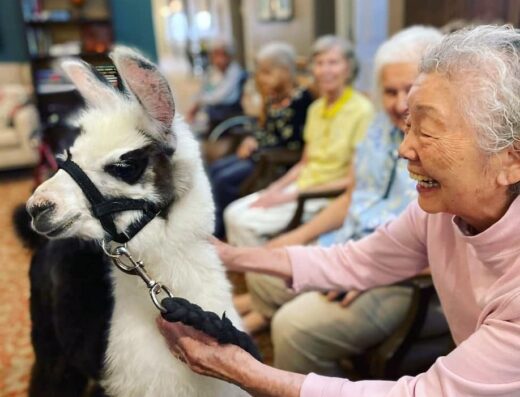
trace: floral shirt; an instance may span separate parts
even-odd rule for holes
[[[298,89],[293,96],[290,104],[283,108],[277,109],[267,105],[267,115],[264,128],[255,132],[255,137],[259,143],[260,149],[273,148],[286,148],[290,150],[301,150],[303,146],[303,131],[306,119],[307,109],[312,102],[312,97],[310,93],[307,89]]]

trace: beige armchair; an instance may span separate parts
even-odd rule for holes
[[[24,78],[23,70],[24,66],[15,64],[0,64],[0,104],[0,170],[10,169],[34,166],[39,161],[37,143],[33,137],[35,131],[39,126],[39,117],[35,106],[31,103],[32,89]]]

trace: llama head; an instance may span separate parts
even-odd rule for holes
[[[66,61],[61,65],[86,101],[87,107],[79,116],[77,122],[81,132],[70,151],[73,160],[80,167],[105,198],[143,199],[163,209],[187,187],[179,186],[187,181],[175,182],[174,162],[176,145],[176,135],[173,129],[174,101],[167,82],[154,65],[138,53],[125,47],[116,47],[111,56],[125,87],[124,93],[117,91],[89,65],[77,60]],[[51,238],[79,237],[89,239],[104,239],[105,233],[98,219],[93,216],[91,206],[78,184],[63,170],[59,170],[54,176],[38,187],[27,203],[27,209],[32,218],[32,226],[38,232]],[[144,214],[136,210],[119,212],[113,215],[114,223],[118,231],[124,231]]]

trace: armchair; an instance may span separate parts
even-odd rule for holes
[[[0,86],[0,169],[9,169],[32,166],[36,164],[38,160],[38,155],[37,144],[34,138],[34,133],[39,127],[39,117],[35,106],[30,102],[31,96],[30,90],[26,86],[19,84],[8,84]]]

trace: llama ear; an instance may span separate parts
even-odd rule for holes
[[[109,101],[113,101],[117,99],[118,95],[111,85],[104,77],[88,64],[79,60],[66,60],[61,63],[62,70],[63,69],[90,106],[97,107],[101,107]]]
[[[171,132],[171,127],[175,111],[175,107],[173,97],[167,81],[159,71],[155,65],[133,50],[127,47],[121,46],[117,46],[110,55],[125,85],[137,98],[146,111],[151,117],[155,121],[159,122],[161,130],[166,134]]]

